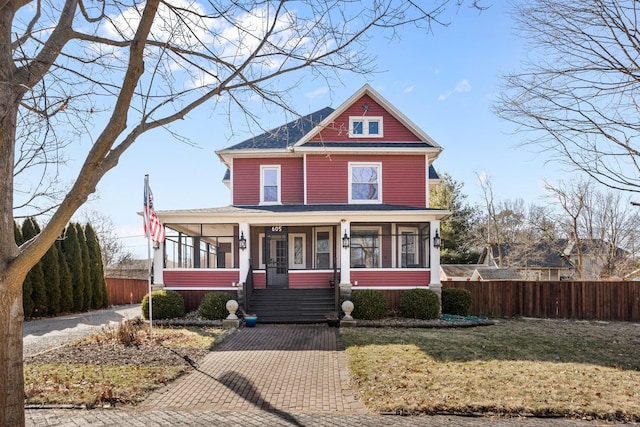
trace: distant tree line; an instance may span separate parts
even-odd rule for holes
[[[101,250],[96,233],[90,224],[83,226],[78,223],[70,223],[56,242],[30,271],[23,283],[23,306],[25,319],[44,316],[53,316],[63,313],[84,311],[108,307],[108,299],[104,277]],[[34,218],[27,218],[21,226],[14,221],[15,238],[18,245],[30,240],[40,232],[40,227]]]

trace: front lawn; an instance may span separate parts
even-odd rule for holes
[[[539,415],[579,416],[640,421],[640,325],[629,323],[582,322],[554,320],[500,320],[496,325],[471,328],[450,329],[394,328],[363,328],[341,329],[341,338],[346,348],[353,385],[362,402],[373,410],[384,413],[421,414],[448,413],[489,413],[511,415]]]

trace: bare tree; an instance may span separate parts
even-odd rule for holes
[[[570,256],[576,267],[579,278],[591,280],[607,279],[613,277],[624,277],[634,269],[637,255],[638,228],[640,224],[640,216],[620,192],[600,191],[586,181],[575,181],[567,183],[562,181],[555,185],[546,182],[545,187],[562,211],[556,218],[557,224],[566,234],[569,243],[565,255]]]
[[[92,210],[88,210],[83,213],[84,222],[90,224],[95,232],[99,242],[103,264],[105,268],[115,264],[133,259],[133,255],[125,248],[122,241],[115,231],[115,226],[111,218],[107,215],[98,211]]]
[[[611,188],[636,192],[640,191],[640,169],[638,165],[640,129],[638,94],[640,90],[640,34],[638,24],[640,3],[634,0],[533,0],[516,5],[514,15],[518,23],[519,33],[530,49],[528,54],[529,62],[523,63],[523,71],[504,76],[504,90],[494,108],[499,116],[520,126],[520,131],[531,131],[526,143],[533,143],[554,154],[555,158],[584,172],[597,181]]]
[[[428,7],[412,1],[386,0],[357,5],[350,1],[284,1],[212,0],[205,2],[178,0],[169,1],[153,0],[128,2],[72,0],[52,1],[5,0],[0,2],[0,198],[0,425],[24,425],[22,357],[22,282],[27,273],[52,244],[76,211],[87,199],[106,172],[115,167],[123,153],[144,133],[186,118],[195,108],[236,106],[252,121],[256,113],[247,108],[249,98],[261,98],[265,106],[277,106],[293,114],[288,95],[305,73],[326,78],[328,83],[342,72],[369,73],[373,68],[373,60],[366,46],[367,39],[380,32],[395,38],[403,26],[411,25],[429,30],[450,1],[434,0]],[[27,111],[62,132],[61,124],[75,130],[79,123],[105,123],[95,130],[86,125],[91,142],[80,170],[40,234],[18,247],[13,239],[14,192],[19,185],[14,179],[17,152],[18,119]],[[56,138],[39,140],[52,142],[57,149],[69,140],[61,132]],[[98,109],[105,112],[104,122],[93,121]]]

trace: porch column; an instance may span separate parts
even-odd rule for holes
[[[159,246],[153,249],[153,285],[164,285],[163,275],[164,265],[164,243],[155,243]]]
[[[437,232],[440,236],[440,221],[431,221],[430,234],[430,239],[429,243],[430,247],[430,282],[429,287],[435,292],[440,295],[442,286],[441,287],[440,274],[440,248],[436,248],[433,246],[434,238]]]
[[[246,240],[246,249],[243,250],[241,249],[238,250],[239,262],[239,282],[243,282],[245,281],[249,271],[250,261],[250,248],[251,248],[249,223],[239,223],[239,236],[243,235]]]
[[[350,263],[350,247],[343,247],[342,239],[345,234],[350,237],[350,221],[342,219],[341,222],[339,239],[340,257],[340,301],[352,298],[351,297]]]

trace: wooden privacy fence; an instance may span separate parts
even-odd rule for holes
[[[144,279],[120,278],[105,278],[106,285],[109,304],[114,305],[132,304],[141,303],[143,298],[148,292],[149,281]]]
[[[543,318],[557,318],[614,321],[640,321],[640,282],[579,282],[561,281],[553,282],[531,281],[467,281],[463,282],[442,282],[443,288],[464,288],[472,293],[472,314],[477,316],[496,317],[510,317],[517,316]]]

